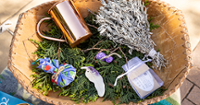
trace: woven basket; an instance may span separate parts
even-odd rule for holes
[[[149,104],[154,103],[166,98],[176,91],[181,85],[189,72],[191,63],[191,59],[190,54],[191,53],[190,46],[189,37],[183,15],[182,15],[181,11],[161,1],[149,0],[151,2],[148,9],[148,16],[155,17],[152,21],[155,24],[161,25],[158,29],[154,29],[153,32],[152,38],[157,45],[155,49],[160,49],[160,53],[164,55],[164,56],[169,62],[166,69],[164,71],[160,71],[154,70],[158,75],[164,82],[164,87],[169,90],[165,91],[163,96],[158,96],[151,99],[146,99],[138,104]],[[31,73],[32,75],[31,62],[37,59],[37,55],[31,54],[37,50],[37,46],[36,46],[28,40],[29,38],[41,41],[40,37],[36,34],[36,25],[39,20],[45,16],[45,14],[52,5],[58,1],[53,1],[38,6],[27,11],[21,14],[18,21],[15,31],[15,34],[13,38],[10,50],[8,66],[10,70],[19,82],[29,93],[38,98],[49,103],[62,105],[75,103],[67,97],[62,97],[58,96],[58,92],[49,92],[48,96],[44,96],[37,90],[32,88],[31,81],[34,79],[30,77]],[[102,3],[98,0],[87,0],[83,1],[82,0],[78,1],[75,1],[75,5],[77,6],[81,13],[84,18],[88,15],[87,8],[93,11],[97,12]],[[100,105],[109,105],[113,103],[110,101],[106,101],[102,102],[102,98],[100,98],[95,102],[91,102],[87,104],[93,104]],[[46,25],[42,25],[41,28],[42,30],[46,29]]]

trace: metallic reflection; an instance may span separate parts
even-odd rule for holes
[[[62,30],[63,34],[65,34],[68,42],[71,47],[74,47],[80,43],[84,41],[92,35],[92,34],[86,24],[80,13],[76,8],[71,0],[66,0],[56,5],[49,10],[49,13],[58,27]]]

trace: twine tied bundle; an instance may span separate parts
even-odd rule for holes
[[[59,61],[54,59],[50,60],[50,58],[43,58],[45,59],[39,58],[36,62],[40,60],[40,63],[38,67],[36,68],[39,68],[43,70],[44,72],[53,74],[51,79],[53,83],[54,83],[59,86],[62,87],[69,85],[72,81],[74,81],[76,74],[76,69],[71,65],[64,63],[60,65],[59,66]]]

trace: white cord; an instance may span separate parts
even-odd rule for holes
[[[9,20],[8,20],[1,25],[0,26],[0,33],[2,33],[7,30],[8,30],[9,27],[12,26],[12,22]]]

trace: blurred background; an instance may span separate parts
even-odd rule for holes
[[[184,14],[186,23],[190,37],[192,54],[194,63],[194,67],[193,68],[190,72],[187,78],[181,87],[180,92],[181,90],[181,99],[182,105],[200,105],[200,99],[199,101],[200,93],[200,77],[199,79],[200,71],[198,65],[200,62],[200,60],[198,60],[199,54],[200,49],[197,48],[200,47],[200,45],[198,45],[200,37],[200,19],[199,21],[200,15],[200,0],[162,0],[179,9],[182,10],[183,14]],[[20,13],[24,12],[29,9],[43,3],[52,0],[0,0],[0,25],[8,20],[13,24],[5,31],[1,33],[1,29],[0,32],[0,74],[6,67],[8,59],[9,49],[13,33]]]

